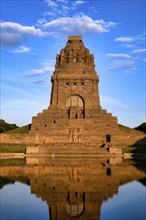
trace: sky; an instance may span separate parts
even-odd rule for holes
[[[19,127],[31,123],[32,117],[48,108],[50,102],[51,84],[50,79],[53,74],[56,56],[65,45],[69,36],[78,35],[82,37],[85,46],[94,54],[96,70],[99,77],[99,91],[101,107],[114,115],[118,117],[118,123],[128,126],[133,128],[146,121],[146,106],[145,102],[146,82],[146,23],[146,1],[142,0],[51,0],[0,0],[1,18],[0,24],[1,28],[1,49],[0,53],[1,87],[1,118],[10,123],[16,123]]]

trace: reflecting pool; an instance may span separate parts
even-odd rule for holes
[[[17,159],[1,160],[0,194],[1,210],[0,214],[1,220],[64,220],[68,219],[101,220],[146,220],[146,168],[144,163],[140,164],[136,162],[124,160],[120,158],[69,158],[27,158],[25,159]]]

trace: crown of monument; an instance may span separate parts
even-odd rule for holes
[[[68,36],[68,42],[71,41],[69,42],[74,41],[82,41],[82,36]]]
[[[87,73],[91,74],[95,74],[95,71],[94,58],[93,54],[90,54],[90,51],[85,47],[81,36],[69,36],[66,45],[60,52],[60,54],[57,54],[56,59],[56,66],[55,73],[60,73],[81,74]]]

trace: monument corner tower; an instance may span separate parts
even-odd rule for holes
[[[60,52],[60,54],[57,54],[56,59],[55,71],[51,77],[52,86],[50,102],[50,106],[45,110],[43,112],[32,118],[32,124],[30,134],[38,134],[44,137],[44,143],[70,143],[95,144],[99,146],[99,147],[114,135],[118,132],[118,128],[117,117],[113,117],[111,113],[107,113],[107,111],[102,109],[100,105],[100,101],[98,88],[99,78],[96,72],[94,62],[94,57],[86,47],[85,47],[81,36],[69,36],[66,45]]]

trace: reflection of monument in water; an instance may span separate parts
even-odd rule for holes
[[[9,176],[14,177],[22,176],[27,176],[28,178],[31,189],[31,193],[36,194],[37,197],[47,202],[49,208],[50,218],[52,220],[78,219],[91,220],[100,220],[100,214],[102,203],[113,197],[113,195],[118,193],[119,186],[134,180],[138,180],[146,178],[146,174],[142,171],[131,165],[122,164],[119,158],[119,164],[115,164],[115,159],[103,159],[91,158],[87,160],[76,158],[76,160],[70,157],[70,160],[58,158],[56,159],[48,159],[40,158],[41,163],[37,165],[27,164],[23,166],[8,166],[2,167],[1,172],[3,177]]]
[[[97,143],[99,147],[104,143],[109,142],[112,135],[117,134],[118,130],[117,118],[112,116],[112,114],[107,112],[101,108],[99,96],[98,87],[99,78],[95,70],[94,57],[86,47],[85,47],[81,37],[74,36],[68,37],[68,41],[66,45],[56,57],[56,61],[55,70],[53,74],[51,79],[52,83],[52,90],[51,95],[50,106],[45,110],[32,119],[32,124],[30,134],[39,134],[43,138],[44,134],[44,143],[49,143],[53,142],[58,143],[81,143],[85,144],[92,143],[92,145],[96,144],[97,149]]]
[[[37,178],[30,177],[31,192],[37,195],[36,196],[41,198],[48,203],[51,220],[81,219],[88,220],[100,220],[100,214],[102,203],[113,197],[113,195],[118,193],[119,186],[127,182],[134,180],[134,178],[142,178],[143,174],[139,171],[139,172],[133,167],[126,167],[118,166],[110,167],[108,161],[106,162],[99,163],[92,165],[74,165],[70,167],[57,167],[51,168],[52,170],[47,170],[43,172],[44,168],[40,168],[38,174]],[[50,172],[51,174],[51,179],[50,176]],[[131,173],[129,176],[129,172]]]
[[[99,220],[100,218],[100,212],[102,203],[112,197],[113,195],[118,193],[119,186],[136,178],[141,178],[145,175],[142,172],[138,171],[132,166],[126,167],[118,165],[119,166],[110,166],[109,161],[104,160],[101,163],[96,161],[96,164],[91,160],[92,165],[85,163],[81,165],[74,165],[67,167],[63,167],[65,166],[59,168],[54,166],[51,171],[48,168],[48,175],[47,170],[43,172],[44,168],[40,168],[37,178],[30,178],[31,192],[36,194],[36,196],[40,197],[48,203],[51,220],[60,220],[71,219],[75,216],[75,219],[94,220],[94,219]],[[51,174],[51,179],[49,174],[49,173]],[[129,176],[129,172],[131,173]]]

